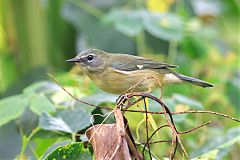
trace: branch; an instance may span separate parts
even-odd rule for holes
[[[185,114],[193,114],[200,113],[198,114],[204,113],[211,114],[223,117],[237,122],[240,122],[240,119],[235,118],[225,114],[217,112],[209,111],[192,110],[191,110],[189,111],[185,111],[175,112],[171,112],[172,115]],[[145,113],[145,111],[138,110],[122,109],[122,111],[129,112],[134,112]],[[157,114],[161,115],[165,113],[163,112],[157,112],[149,111],[146,113],[153,114]]]

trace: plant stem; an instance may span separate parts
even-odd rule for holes
[[[76,133],[74,131],[72,134],[72,141],[75,142],[76,142]]]
[[[33,155],[36,159],[40,159],[39,156],[34,148],[30,143],[29,146],[33,154]]]
[[[175,63],[177,52],[177,48],[178,44],[177,41],[170,41],[169,46],[168,61],[170,63]]]
[[[145,53],[146,49],[145,50],[145,45],[144,40],[145,42],[145,37],[144,32],[139,33],[136,37],[136,43],[138,56],[140,54],[141,56],[141,53]]]
[[[21,150],[19,156],[21,160],[21,157],[24,157],[24,154],[27,146],[32,137],[39,131],[41,130],[39,129],[41,128],[37,127],[36,128],[32,130],[31,134],[27,137],[28,136],[23,135],[23,137],[22,142],[23,140]]]
[[[99,20],[103,15],[104,13],[100,10],[95,7],[94,7],[90,5],[84,1],[82,0],[77,1],[73,0],[69,0],[69,1],[82,9],[92,15],[98,18]]]

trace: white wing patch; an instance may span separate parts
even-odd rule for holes
[[[141,69],[143,68],[143,65],[137,65],[138,68]]]
[[[123,71],[115,69],[111,69],[119,73],[124,74],[126,75],[131,73],[131,71]]]

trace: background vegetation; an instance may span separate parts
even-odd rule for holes
[[[58,81],[62,85],[75,96],[94,104],[102,104],[114,106],[116,95],[110,95],[101,91],[90,81],[85,77],[77,74],[78,70],[74,68],[69,72],[72,65],[65,63],[65,60],[73,57],[79,52],[89,48],[96,48],[111,52],[129,53],[147,57],[181,66],[176,71],[211,82],[216,86],[211,89],[204,89],[189,85],[169,86],[164,89],[164,100],[173,111],[192,110],[210,110],[225,113],[234,117],[240,118],[240,110],[239,101],[240,97],[239,45],[239,33],[240,3],[236,0],[222,0],[218,1],[208,0],[138,0],[134,1],[94,0],[85,1],[81,0],[24,0],[20,1],[12,0],[0,0],[0,136],[0,159],[26,158],[37,159],[44,157],[59,146],[75,141],[85,141],[84,134],[85,129],[91,125],[90,119],[93,113],[106,113],[106,111],[93,108],[76,102],[55,84],[51,81],[46,73],[51,73]],[[185,130],[210,120],[215,123],[182,137],[183,143],[192,158],[202,155],[204,159],[239,159],[240,141],[240,130],[239,123],[211,115],[197,114],[193,115],[175,116],[179,130]],[[144,115],[127,114],[131,129],[137,142],[145,142],[144,125],[140,123],[144,119]],[[169,144],[159,144],[151,146],[156,157],[167,157]],[[151,124],[152,130],[164,122],[162,118],[154,116]],[[167,130],[160,133],[160,139],[166,139],[171,136]],[[153,111],[160,111],[160,107],[150,102],[149,109]],[[89,158],[90,153],[83,148],[79,153]],[[103,118],[95,116],[94,123],[100,123]],[[180,150],[176,157],[183,158]],[[111,116],[106,122],[114,122]],[[75,142],[73,148],[78,148]],[[77,157],[82,155],[72,154]],[[77,144],[82,147],[81,143]]]

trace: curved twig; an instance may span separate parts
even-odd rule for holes
[[[149,111],[147,109],[145,97],[143,97],[145,110],[146,111],[145,114],[146,121],[145,119],[146,123],[146,130],[147,140],[146,145],[148,146],[149,156],[151,160],[152,160],[152,157],[149,143],[148,142],[149,137],[148,133],[149,135],[148,130],[148,115],[147,111]],[[143,155],[144,158],[144,149],[142,153]]]
[[[209,121],[205,123],[194,128],[187,130],[188,131],[179,132],[179,134],[184,134],[192,132],[198,129],[211,123],[213,121]]]
[[[179,143],[184,154],[187,158],[188,160],[189,158],[189,157],[186,151],[186,150],[181,142],[178,132],[175,126],[173,118],[171,112],[168,108],[162,101],[162,100],[156,97],[146,93],[138,92],[133,92],[135,93],[130,93],[125,97],[130,98],[134,96],[147,97],[157,102],[158,103],[159,103],[163,110],[165,118],[170,127],[171,127],[172,131],[172,137],[175,137],[176,136],[178,143]],[[173,153],[170,153],[170,159],[172,159],[172,157]],[[172,147],[174,144],[174,142],[172,142]]]
[[[225,118],[238,122],[240,122],[240,119],[235,118],[225,114],[217,112],[209,111],[192,110],[191,110],[189,111],[185,111],[175,112],[171,112],[172,115],[185,114],[193,114],[200,113],[198,114],[204,113],[211,114],[224,117]],[[145,111],[138,110],[122,109],[122,111],[129,112],[134,112],[145,113]],[[158,114],[160,115],[165,113],[163,112],[158,112],[148,111],[149,114]]]
[[[155,130],[152,134],[147,140],[147,141],[144,145],[142,153],[144,156],[144,152],[147,144],[149,144],[151,139],[155,134],[157,132],[162,128],[167,127],[171,127],[168,125],[164,125],[162,126],[161,126]],[[172,140],[171,141],[172,143]]]

